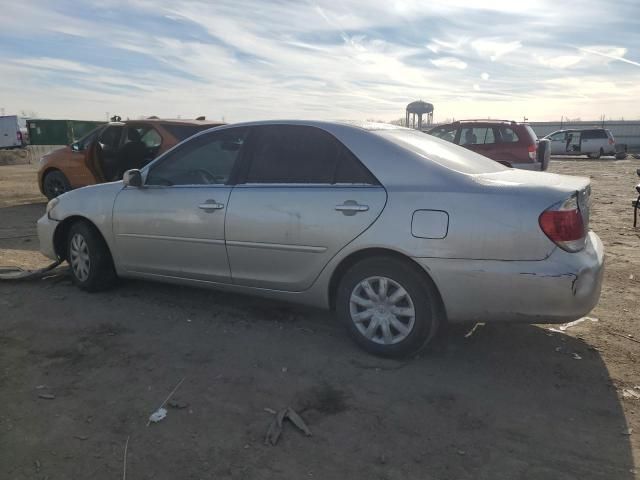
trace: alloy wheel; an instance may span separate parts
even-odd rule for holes
[[[349,304],[351,319],[361,334],[367,339],[376,343],[386,345],[399,343],[409,336],[414,327],[416,314],[414,304],[408,292],[397,282],[389,278],[381,276],[374,276],[363,280],[355,286],[351,294]]]
[[[70,260],[71,266],[77,279],[83,282],[89,278],[90,268],[90,257],[87,243],[84,237],[80,233],[75,233],[71,239],[70,248]]]

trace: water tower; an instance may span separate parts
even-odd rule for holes
[[[433,104],[419,100],[406,105],[406,126],[420,130],[425,126],[430,126],[433,122],[433,114],[434,108]],[[426,113],[426,119],[423,123],[423,117]],[[417,116],[417,122],[415,121]]]

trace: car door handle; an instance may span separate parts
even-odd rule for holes
[[[215,200],[208,200],[198,206],[198,208],[205,210],[219,210],[224,208],[224,204],[216,202]]]
[[[369,206],[360,204],[352,200],[347,200],[343,204],[335,206],[335,210],[341,212],[345,215],[354,215],[359,212],[364,212],[369,210]]]

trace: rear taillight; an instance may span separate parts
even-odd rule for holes
[[[609,138],[608,142],[611,146],[612,145],[615,143],[614,139],[610,138]]]
[[[572,252],[576,252],[581,250],[585,247],[586,231],[585,221],[579,207],[577,195],[575,193],[567,200],[554,205],[542,213],[539,218],[539,225],[548,238],[565,251]]]
[[[530,159],[534,161],[536,160],[537,145],[536,144],[532,144],[528,146],[528,154]]]

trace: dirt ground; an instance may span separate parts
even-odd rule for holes
[[[599,322],[586,321],[559,334],[548,331],[549,326],[487,325],[465,339],[469,327],[449,327],[430,350],[410,362],[384,361],[361,352],[351,343],[330,313],[236,295],[127,280],[111,292],[89,295],[73,287],[65,274],[34,282],[0,284],[0,479],[122,479],[126,443],[126,479],[446,479],[636,479],[635,465],[640,459],[640,399],[624,398],[623,391],[640,384],[638,317],[640,313],[640,232],[632,229],[631,205],[639,160],[565,160],[552,162],[551,171],[591,176],[593,187],[592,227],[606,244],[607,270],[601,301],[591,315]],[[0,265],[44,266],[34,226],[46,206],[35,185],[35,165],[0,166]],[[303,417],[314,435],[307,438],[288,423],[277,446],[264,446],[263,439],[274,410],[291,406]],[[161,422],[147,426],[147,419],[183,378],[175,397],[178,403]]]

